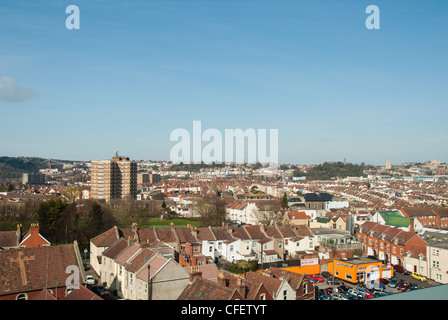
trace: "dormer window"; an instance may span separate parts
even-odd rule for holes
[[[21,293],[16,296],[16,300],[28,300],[28,295],[25,293]]]

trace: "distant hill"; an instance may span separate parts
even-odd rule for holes
[[[35,157],[10,157],[4,156],[0,158],[0,180],[9,179],[21,178],[23,173],[32,173],[37,172],[41,169],[48,168],[50,163],[52,168],[61,168],[64,163],[68,163],[72,161],[63,160],[47,159]]]
[[[310,181],[313,180],[330,180],[333,178],[339,177],[343,178],[350,177],[359,177],[364,175],[364,169],[367,168],[363,165],[352,164],[350,163],[345,164],[341,162],[326,162],[316,166],[304,173],[299,170],[295,170],[294,175],[297,176],[306,176],[306,179]]]

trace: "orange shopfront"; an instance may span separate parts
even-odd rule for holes
[[[372,259],[364,258],[353,258],[355,259],[343,260],[334,259],[333,262],[328,263],[328,271],[336,277],[342,280],[347,281],[354,284],[366,282],[366,279],[373,280],[380,278],[391,278],[393,275],[393,266],[384,266],[381,261]]]

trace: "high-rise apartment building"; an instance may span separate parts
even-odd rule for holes
[[[126,157],[121,157],[117,155],[110,160],[97,160],[91,161],[91,198],[96,199],[110,201],[111,199],[124,198],[130,197],[135,198],[137,191],[137,164]]]
[[[387,159],[386,164],[386,169],[390,170],[391,168],[392,170],[392,164],[390,159]]]

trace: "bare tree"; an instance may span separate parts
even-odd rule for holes
[[[216,226],[220,225],[225,221],[226,213],[225,202],[219,196],[213,195],[205,195],[200,198],[192,205],[191,210],[200,215],[201,225],[206,226]]]
[[[281,203],[276,200],[272,201],[264,201],[256,204],[256,208],[252,210],[252,212],[259,223],[267,226],[271,226],[276,224],[280,224],[282,219],[281,207]]]

